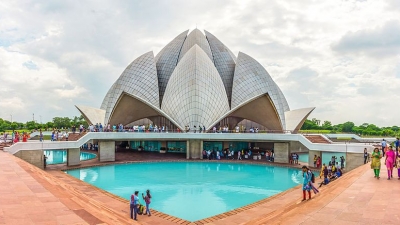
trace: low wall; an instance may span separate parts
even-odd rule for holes
[[[14,155],[19,158],[20,158],[29,163],[39,168],[44,169],[44,151],[42,150],[23,150],[25,151],[20,151],[15,154]]]
[[[347,153],[346,155],[345,170],[348,171],[349,171],[358,167],[364,164],[364,158],[363,153]]]

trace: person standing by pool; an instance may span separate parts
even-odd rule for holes
[[[320,179],[324,174],[325,167],[327,169],[326,165],[324,164],[326,163],[323,163],[320,173]]]
[[[302,201],[308,200],[306,198],[306,192],[308,192],[309,199],[311,199],[311,180],[312,176],[311,173],[308,172],[308,168],[305,166],[302,167],[303,175],[303,188],[302,186],[303,193],[303,197]]]
[[[320,168],[321,164],[321,158],[322,157],[318,156],[316,164],[317,168]]]
[[[131,195],[130,206],[130,215],[131,219],[137,220],[137,216],[138,210],[139,200],[138,195],[139,191],[135,191],[134,194]]]
[[[148,214],[146,215],[151,216],[149,205],[150,205],[152,196],[151,197],[150,190],[148,190],[147,189],[146,194],[145,196],[142,192],[142,196],[146,204],[146,211],[144,215]]]
[[[393,168],[395,161],[395,152],[393,150],[392,146],[389,146],[389,150],[386,153],[385,164],[387,168],[388,172],[388,180],[393,177]]]
[[[381,164],[380,160],[382,157],[380,153],[378,148],[375,148],[372,154],[371,169],[375,170],[374,171],[374,177],[378,179],[380,178],[379,173],[380,175],[380,170]]]
[[[317,161],[317,157],[318,159],[317,155],[314,155],[314,160],[313,158],[314,166],[315,167],[316,167]]]
[[[238,153],[238,157],[237,160],[242,160],[241,155],[241,151],[239,149]]]

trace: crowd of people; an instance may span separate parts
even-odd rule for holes
[[[254,154],[251,149],[247,149],[247,150],[244,149],[236,151],[236,152],[227,148],[222,151],[216,150],[206,150],[204,149],[202,153],[203,157],[203,159],[214,160],[228,159],[232,160],[237,159],[235,160],[251,159],[253,156],[253,159],[257,159],[261,160],[264,155],[265,159],[270,162],[274,162],[275,155],[274,150],[267,150],[263,152],[258,151],[258,152]]]
[[[8,139],[10,138],[8,132],[5,132],[0,134],[2,139],[3,139],[4,143],[7,143],[9,141],[12,143],[23,142],[27,142],[30,137],[30,134],[27,132],[22,132],[15,131],[11,132],[11,140]]]
[[[389,145],[384,138],[381,144],[381,149],[375,147],[370,157],[364,149],[364,163],[368,162],[371,157],[371,168],[374,172],[374,178],[380,179],[381,161],[382,158],[385,158],[384,163],[386,167],[387,171],[387,179],[389,180],[393,179],[393,171],[396,167],[398,179],[400,180],[400,148],[399,146],[400,142],[398,137],[394,142]]]

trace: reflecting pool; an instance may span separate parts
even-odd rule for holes
[[[140,191],[140,195],[150,188],[153,197],[151,207],[164,213],[190,221],[195,221],[226,212],[271,196],[296,186],[302,182],[302,172],[297,169],[264,165],[258,165],[211,162],[151,162],[147,163],[118,164],[65,171],[70,175],[128,200],[131,194],[136,190]]]
[[[59,164],[66,163],[67,159],[67,154],[66,150],[47,150],[43,152],[47,157],[46,163],[49,164]],[[80,161],[83,161],[92,159],[96,157],[96,154],[92,153],[82,152],[80,152]]]

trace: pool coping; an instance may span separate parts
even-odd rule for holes
[[[89,185],[93,187],[98,191],[106,195],[122,202],[128,205],[130,201],[121,197],[83,181],[66,173],[66,171],[72,170],[89,168],[93,167],[114,165],[127,164],[155,163],[160,162],[184,162],[223,163],[246,164],[275,166],[287,168],[300,169],[302,165],[297,165],[290,166],[291,164],[286,165],[286,164],[267,162],[259,160],[255,161],[220,160],[192,159],[184,159],[180,160],[155,160],[133,161],[113,162],[109,162],[90,165],[83,165],[61,170],[57,170],[63,173],[67,175],[67,176],[85,184]],[[298,184],[298,185],[274,195],[268,197],[254,202],[250,204],[222,213],[209,217],[204,218],[200,220],[190,221],[177,217],[152,209],[156,213],[152,213],[153,216],[157,216],[174,223],[184,224],[188,224],[192,223],[197,224],[204,224],[212,222],[232,216],[244,211],[249,210],[255,208],[260,205],[269,202],[286,194],[287,193],[299,188],[303,184]],[[315,172],[320,172],[320,169],[309,168]]]

